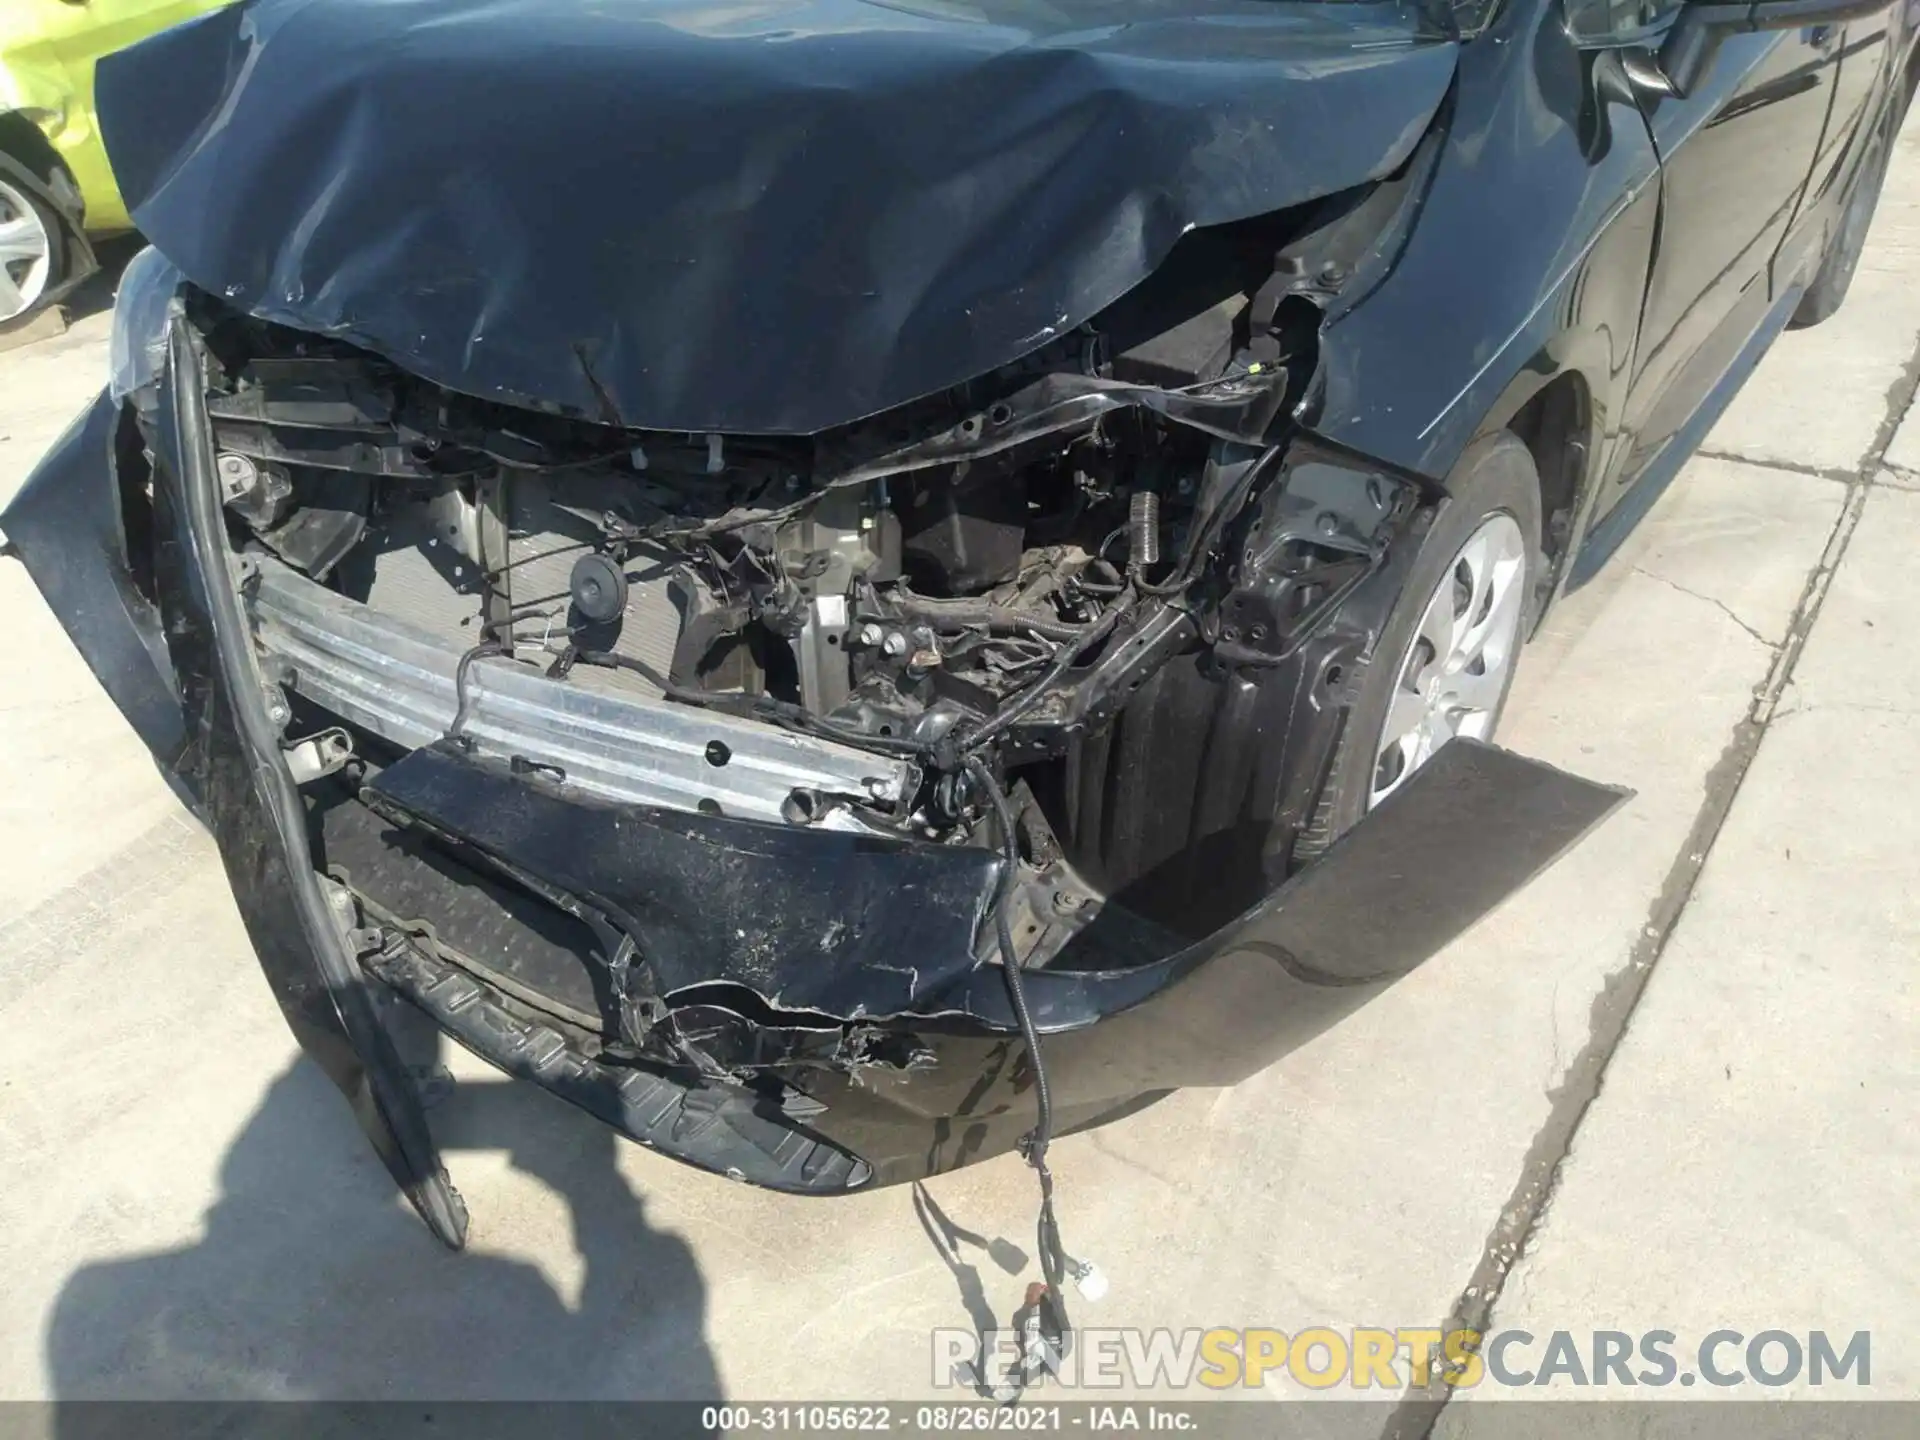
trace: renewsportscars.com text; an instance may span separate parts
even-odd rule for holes
[[[933,1384],[945,1388],[992,1390],[1013,1378],[1072,1389],[1229,1389],[1289,1381],[1313,1389],[1397,1390],[1436,1387],[1595,1388],[1871,1385],[1871,1332],[1718,1329],[1686,1342],[1671,1331],[1443,1331],[1438,1328],[1313,1327],[1292,1333],[1264,1328],[1185,1330],[1081,1329],[1064,1355],[1015,1331],[934,1330],[932,1337]]]

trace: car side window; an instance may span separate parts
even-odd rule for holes
[[[1681,8],[1682,0],[1566,0],[1567,31],[1576,42],[1587,44],[1629,43],[1637,37],[1655,32]]]

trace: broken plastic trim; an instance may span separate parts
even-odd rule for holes
[[[109,343],[109,394],[116,403],[137,399],[161,378],[169,355],[174,300],[185,281],[178,268],[149,245],[136,253],[123,270],[115,293]]]
[[[610,919],[644,958],[653,993],[671,996],[707,982],[742,984],[776,1010],[829,1016],[841,1022],[959,1020],[1004,1034],[1020,1028],[998,966],[977,959],[1005,861],[992,849],[858,836],[606,803],[437,745],[412,752],[362,789],[361,800],[394,823],[457,842],[469,854],[576,897]],[[1462,740],[1446,747],[1403,788],[1408,796],[1374,810],[1325,856],[1206,939],[1191,944],[1110,904],[1047,965],[1024,975],[1035,1029],[1042,1034],[1089,1027],[1181,988],[1179,982],[1236,953],[1257,953],[1305,984],[1369,986],[1408,972],[1519,887],[1614,809],[1624,794],[1491,746]],[[1478,826],[1493,838],[1465,852],[1450,837]]]
[[[556,1028],[516,1015],[493,988],[390,931],[382,948],[365,961],[375,975],[457,1041],[516,1078],[536,1083],[640,1144],[729,1178],[792,1194],[835,1194],[859,1188],[872,1180],[873,1167],[830,1142],[813,1135],[755,1094],[736,1085],[691,1082],[651,1069],[606,1064],[580,1052]]]
[[[342,926],[323,896],[307,845],[305,812],[266,706],[265,693],[226,547],[208,422],[192,335],[177,309],[169,326],[170,414],[172,450],[190,560],[197,571],[217,667],[214,703],[224,702],[251,781],[252,797],[235,796],[232,809],[209,802],[209,821],[230,872],[257,863],[231,832],[250,823],[244,808],[250,798],[282,854],[287,894],[299,934],[359,1068],[364,1089],[344,1083],[362,1128],[429,1229],[452,1249],[465,1245],[467,1210],[443,1168],[412,1081],[378,1013]],[[283,1009],[293,1000],[282,992]]]

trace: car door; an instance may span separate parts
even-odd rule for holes
[[[1880,13],[1848,19],[1843,26],[1829,26],[1820,38],[1832,47],[1835,58],[1834,96],[1828,121],[1800,214],[1804,218],[1823,215],[1830,220],[1838,219],[1832,210],[1821,212],[1820,205],[1846,183],[1851,172],[1848,161],[1859,153],[1853,142],[1864,122],[1881,113],[1878,107],[1887,80],[1891,36],[1898,14],[1891,5]],[[1783,282],[1806,273],[1807,263],[1829,238],[1827,224],[1797,224],[1776,262],[1775,273]]]
[[[1840,28],[1815,26],[1801,29],[1725,35],[1698,84],[1686,96],[1643,96],[1642,102],[1662,165],[1659,229],[1623,419],[1628,448],[1609,493],[1598,498],[1597,512],[1611,507],[1694,415],[1772,309],[1770,262],[1799,212],[1820,146],[1834,90]]]
[[[1837,51],[1838,69],[1833,110],[1814,178],[1815,186],[1835,184],[1840,180],[1839,163],[1841,155],[1862,124],[1880,112],[1877,106],[1891,77],[1889,72],[1893,48],[1900,24],[1899,8],[1891,5],[1876,13],[1848,20],[1838,36]]]

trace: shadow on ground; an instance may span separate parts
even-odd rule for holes
[[[430,1114],[457,1177],[461,1151],[498,1150],[564,1201],[580,1268],[577,1297],[565,1295],[533,1264],[487,1252],[484,1209],[467,1253],[444,1251],[405,1207],[336,1093],[316,1068],[301,1060],[276,1080],[225,1158],[201,1242],[187,1248],[95,1263],[74,1272],[58,1299],[45,1340],[51,1389],[56,1398],[274,1399],[717,1399],[719,1382],[704,1336],[704,1285],[686,1243],[648,1227],[644,1206],[616,1169],[614,1134],[536,1089],[504,1082],[461,1082]]]

